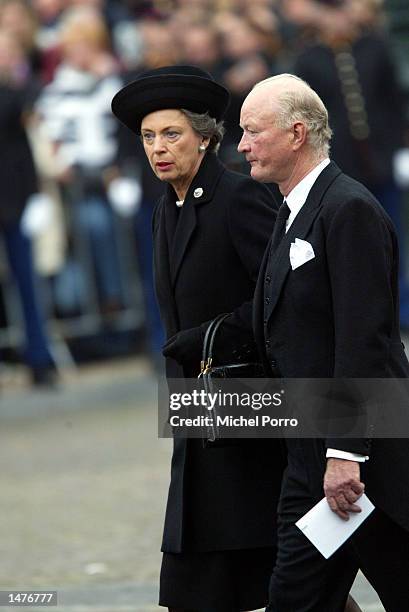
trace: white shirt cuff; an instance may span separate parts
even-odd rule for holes
[[[326,454],[326,458],[335,458],[349,460],[359,462],[364,462],[369,459],[369,456],[365,456],[360,454],[348,452],[336,449],[328,448]]]

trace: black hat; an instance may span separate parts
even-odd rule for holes
[[[140,134],[141,122],[146,115],[157,110],[166,109],[179,109],[183,108],[199,113],[207,113],[218,121],[223,117],[229,102],[229,92],[222,86],[215,82],[210,74],[198,67],[185,65],[168,66],[144,72],[134,81],[122,88],[114,97],[112,101],[112,110],[118,119],[136,134]]]

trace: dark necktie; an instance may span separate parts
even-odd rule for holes
[[[277,248],[285,234],[286,222],[288,219],[291,211],[287,204],[285,200],[284,200],[279,209],[275,223],[272,238],[271,247],[271,251],[274,252]]]

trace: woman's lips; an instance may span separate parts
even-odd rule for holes
[[[165,170],[169,169],[172,165],[172,163],[170,162],[157,162],[156,165],[157,168],[161,170]]]

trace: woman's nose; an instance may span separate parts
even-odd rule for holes
[[[153,144],[153,150],[155,153],[164,151],[166,149],[165,144],[165,140],[159,135],[155,137]]]

